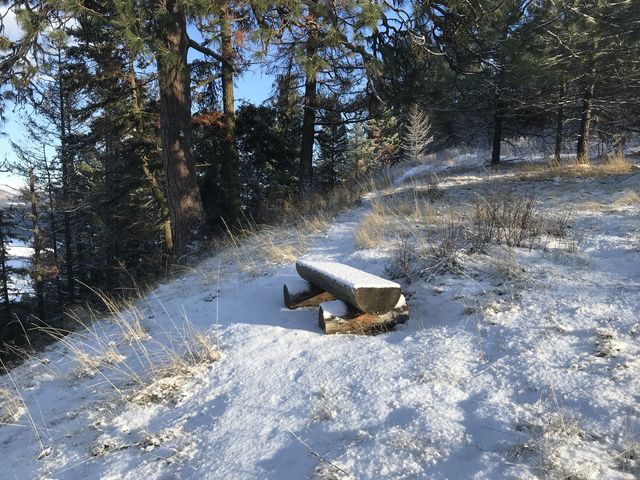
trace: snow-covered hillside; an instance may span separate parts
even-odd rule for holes
[[[313,240],[305,258],[340,261],[385,277],[395,252],[390,242],[362,249],[354,233],[371,212],[375,202],[434,187],[429,175],[437,170],[439,194],[428,207],[435,223],[470,205],[475,197],[514,187],[534,190],[542,217],[559,217],[571,209],[566,236],[520,247],[491,246],[487,251],[459,255],[456,268],[402,280],[410,311],[410,321],[393,332],[374,336],[322,335],[315,309],[287,310],[282,301],[282,285],[297,276],[293,264],[265,268],[266,275],[251,277],[222,257],[206,260],[173,282],[160,286],[119,317],[93,322],[78,312],[90,328],[69,336],[3,378],[0,438],[0,464],[3,478],[108,479],[304,479],[539,478],[632,479],[640,476],[640,174],[634,171],[624,175],[534,178],[514,163],[500,171],[486,171],[477,157],[467,154],[444,164],[417,166],[396,179],[392,188],[368,195],[361,207],[341,215],[328,231]]]

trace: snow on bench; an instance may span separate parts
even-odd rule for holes
[[[387,313],[394,309],[401,296],[401,288],[399,284],[341,263],[334,262],[297,260],[296,267],[298,274],[313,285],[332,294],[338,299],[345,301],[365,313],[377,315]]]

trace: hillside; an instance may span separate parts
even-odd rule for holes
[[[640,217],[640,175],[635,168],[549,169],[540,163],[509,162],[500,169],[486,170],[480,154],[452,152],[397,174],[389,187],[366,194],[360,207],[342,214],[324,233],[294,232],[307,247],[304,258],[337,260],[401,282],[409,304],[410,321],[392,332],[375,336],[323,336],[314,309],[287,311],[282,304],[282,285],[297,276],[292,262],[280,264],[253,243],[251,270],[233,260],[245,246],[206,260],[107,319],[96,320],[79,308],[76,316],[88,329],[71,334],[1,379],[0,465],[7,478],[106,479],[304,479],[532,478],[631,479],[640,476],[640,300],[639,225]]]
[[[6,186],[0,185],[0,208],[3,208],[7,206],[12,201],[16,194],[13,190]]]

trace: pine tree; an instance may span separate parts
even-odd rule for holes
[[[330,189],[335,187],[337,183],[346,177],[347,171],[347,159],[348,143],[347,130],[341,115],[338,109],[339,107],[338,103],[334,100],[331,104],[337,108],[333,110],[326,110],[321,120],[322,124],[321,129],[318,135],[318,141],[320,148],[317,166],[319,185]]]
[[[348,168],[350,176],[357,180],[363,175],[365,175],[375,168],[373,156],[373,145],[370,139],[368,138],[367,133],[362,123],[356,123],[349,133],[348,140],[347,160],[349,168]]]
[[[431,133],[431,125],[429,115],[417,105],[413,103],[407,113],[403,128],[401,146],[403,153],[404,159],[410,161],[420,161],[425,151],[433,141],[434,139]]]

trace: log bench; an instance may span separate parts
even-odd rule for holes
[[[325,333],[370,333],[378,331],[387,331],[397,324],[406,322],[408,315],[407,306],[399,284],[341,263],[320,261],[297,260],[295,269],[305,282],[284,285],[284,298],[286,306],[291,309],[306,307],[319,307],[319,324]]]

